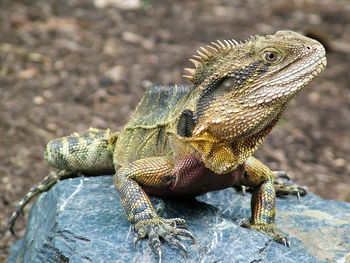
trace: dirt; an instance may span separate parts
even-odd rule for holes
[[[290,105],[281,123],[271,134],[255,155],[273,169],[287,171],[294,181],[308,186],[309,190],[324,198],[350,201],[350,79],[350,2],[325,0],[296,1],[224,1],[163,1],[134,1],[109,0],[110,6],[105,6],[106,0],[85,1],[79,0],[66,1],[42,0],[38,1],[0,1],[0,212],[0,263],[6,260],[10,245],[17,239],[8,232],[8,219],[18,200],[51,169],[42,156],[45,145],[49,140],[76,131],[83,131],[91,127],[120,129],[129,118],[132,110],[141,98],[146,86],[153,84],[189,84],[182,76],[184,68],[192,65],[188,60],[200,46],[204,46],[214,40],[232,38],[240,40],[256,34],[269,34],[281,29],[287,29],[303,32],[322,41],[327,47],[328,66],[326,71],[300,94]],[[25,220],[19,219],[16,229],[19,237],[24,235]]]

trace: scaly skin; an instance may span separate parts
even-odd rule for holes
[[[127,217],[137,234],[136,241],[148,235],[149,243],[161,260],[161,248],[160,237],[186,252],[184,245],[177,238],[183,236],[194,239],[183,218],[165,219],[157,214],[149,199],[147,193],[162,196],[195,196],[210,191],[222,189],[233,186],[248,186],[252,191],[252,218],[242,221],[241,225],[270,235],[272,239],[282,244],[289,245],[288,240],[277,232],[274,223],[276,211],[275,200],[274,173],[252,155],[256,149],[279,121],[289,101],[304,87],[320,74],[326,65],[325,51],[322,45],[316,41],[290,31],[280,31],[273,35],[252,37],[244,43],[238,43],[232,40],[214,43],[206,49],[201,48],[193,61],[196,69],[186,69],[189,75],[183,76],[193,82],[193,86],[150,87],[128,123],[120,133],[93,129],[81,134],[75,134],[48,142],[45,157],[49,163],[60,170],[59,174],[49,176],[31,190],[22,200],[10,220],[11,230],[24,205],[37,194],[48,189],[60,178],[85,174],[96,174],[115,173],[114,183]],[[284,189],[279,185],[279,190],[289,193]]]

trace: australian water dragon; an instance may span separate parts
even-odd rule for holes
[[[288,240],[277,232],[274,225],[275,213],[275,198],[274,177],[270,169],[252,156],[254,152],[280,119],[289,101],[305,86],[321,73],[326,65],[325,50],[319,42],[290,31],[278,31],[275,35],[255,36],[242,43],[232,40],[218,41],[198,50],[192,61],[196,68],[186,70],[189,75],[183,76],[192,82],[193,86],[153,86],[148,88],[145,95],[133,114],[131,119],[121,132],[91,128],[83,133],[74,133],[68,136],[50,141],[46,147],[45,157],[51,165],[58,168],[59,172],[52,172],[33,188],[20,202],[10,220],[10,225],[12,232],[16,220],[26,204],[38,193],[47,190],[59,179],[86,174],[94,175],[114,174],[114,183],[127,217],[137,234],[137,240],[148,236],[150,246],[161,257],[160,237],[185,251],[185,246],[179,241],[178,236],[186,236],[195,241],[183,218],[165,219],[157,214],[149,199],[148,194],[163,196],[193,196],[237,185],[250,186],[253,190],[252,201],[252,218],[243,222],[244,226],[270,235],[273,240],[288,245]]]

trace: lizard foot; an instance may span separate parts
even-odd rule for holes
[[[274,177],[274,186],[276,191],[276,195],[278,196],[289,195],[296,195],[298,200],[299,203],[300,201],[300,196],[305,196],[307,193],[307,188],[306,186],[302,186],[292,182],[289,182],[290,178],[286,172],[284,171],[273,171],[272,173]]]
[[[137,234],[134,243],[134,248],[136,248],[136,243],[141,239],[148,236],[149,244],[151,248],[158,256],[160,263],[161,261],[161,246],[160,237],[181,249],[184,253],[185,257],[187,257],[187,252],[185,247],[180,240],[178,236],[183,236],[191,238],[193,243],[195,243],[195,240],[192,234],[188,229],[187,223],[183,219],[179,218],[169,219],[165,219],[158,216],[153,217],[155,218],[147,219],[143,220],[135,224],[134,228]],[[182,228],[178,228],[177,226],[182,226]]]
[[[258,231],[265,234],[269,235],[275,242],[279,243],[288,247],[290,247],[290,243],[288,239],[284,236],[278,233],[274,225],[272,224],[251,224],[250,220],[247,218],[246,218],[239,221],[239,225],[245,228],[248,228],[252,230]]]

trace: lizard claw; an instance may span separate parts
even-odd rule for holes
[[[137,236],[134,241],[134,247],[136,247],[136,243],[141,239],[146,236],[148,236],[149,244],[151,248],[158,256],[160,263],[161,261],[161,245],[160,238],[162,238],[172,245],[174,245],[183,251],[186,259],[187,255],[186,247],[182,243],[179,238],[181,236],[189,237],[194,243],[195,240],[192,234],[188,229],[188,226],[184,219],[179,218],[169,219],[165,219],[157,216],[151,219],[143,220],[135,224],[134,228],[137,233]],[[182,228],[178,228],[178,226],[182,226]]]
[[[273,237],[272,235],[272,239],[276,242],[281,244],[287,247],[290,247],[290,242],[286,237],[281,235],[277,233],[275,233]]]
[[[290,247],[290,241],[286,238],[284,238],[283,242],[286,247]]]
[[[134,239],[134,247],[133,245],[134,249],[135,250],[136,250],[136,246],[139,241],[144,237],[136,233],[136,237]]]

